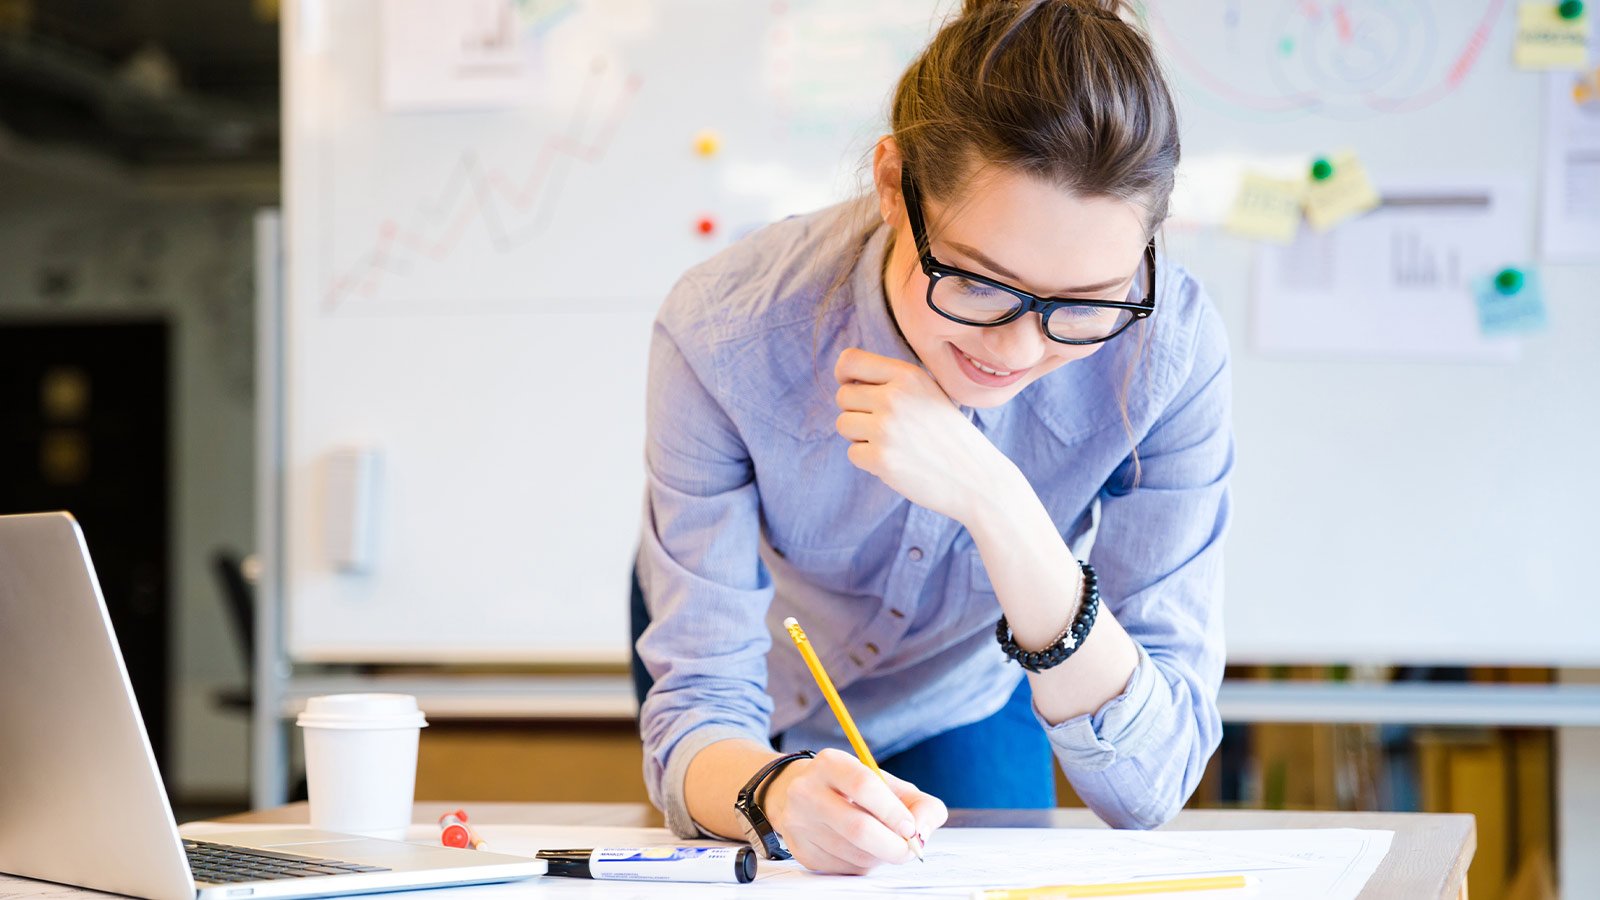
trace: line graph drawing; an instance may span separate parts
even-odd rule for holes
[[[652,309],[685,271],[759,226],[836,202],[860,191],[864,156],[881,130],[886,93],[933,26],[928,0],[782,0],[728,5],[719,0],[557,0],[404,0],[430,6],[442,24],[396,36],[362,29],[381,7],[378,0],[351,0],[306,68],[317,73],[295,100],[297,191],[288,218],[297,237],[289,268],[304,307],[315,315],[350,318],[590,315],[608,304]],[[390,64],[406,46],[429,52],[443,32],[449,60],[457,43],[497,44],[510,27],[525,72],[513,87],[462,82],[460,93],[389,90],[439,67]],[[466,16],[463,9],[515,4],[516,19]],[[697,152],[693,140],[704,131],[721,136],[716,154]]]
[[[472,150],[462,152],[432,200],[422,201],[407,216],[388,215],[378,224],[368,251],[327,285],[321,304],[324,311],[334,311],[353,297],[373,298],[389,276],[406,275],[418,259],[442,260],[453,254],[471,225],[481,225],[493,249],[503,254],[526,244],[548,227],[569,168],[574,164],[593,165],[600,162],[612,144],[630,103],[644,85],[639,74],[626,74],[593,136],[586,137],[590,110],[595,108],[608,67],[604,60],[594,60],[572,122],[564,131],[543,140],[524,176],[518,178],[500,168],[486,167]]]

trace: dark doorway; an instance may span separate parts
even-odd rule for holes
[[[158,763],[166,770],[168,736],[169,470],[169,329],[165,321],[91,324],[0,324],[0,514],[66,509],[80,520]]]

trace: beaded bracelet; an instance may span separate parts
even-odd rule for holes
[[[1024,651],[1017,645],[1006,618],[1002,615],[996,627],[996,636],[1004,653],[1029,671],[1037,673],[1055,666],[1066,660],[1081,646],[1096,618],[1100,602],[1096,574],[1090,563],[1079,561],[1082,574],[1082,597],[1078,612],[1069,624],[1051,644],[1039,651]]]

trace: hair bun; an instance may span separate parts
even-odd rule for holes
[[[1008,7],[1013,9],[1030,11],[1034,8],[1049,3],[1057,3],[1112,17],[1123,18],[1130,8],[1128,0],[963,0],[961,13],[965,16],[973,15],[986,9]]]

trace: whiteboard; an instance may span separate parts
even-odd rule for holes
[[[385,106],[384,5],[376,0],[303,0],[285,5],[285,586],[289,654],[299,661],[619,662],[627,657],[626,586],[641,512],[644,366],[652,312],[680,272],[759,225],[852,194],[896,76],[929,35],[940,10],[931,2],[612,0],[515,3],[527,85],[514,106],[402,111]],[[1238,458],[1226,612],[1230,657],[1240,661],[1364,661],[1600,664],[1600,641],[1571,623],[1600,621],[1586,562],[1600,500],[1600,471],[1584,455],[1599,440],[1596,266],[1544,269],[1552,330],[1523,340],[1515,361],[1500,364],[1271,356],[1251,346],[1251,274],[1263,250],[1213,229],[1177,221],[1167,230],[1169,252],[1204,280],[1228,323],[1234,347]],[[1512,6],[1504,0],[1352,0],[1336,5],[1287,0],[1193,4],[1167,0],[1143,5],[1179,95],[1186,161],[1357,150],[1376,177],[1456,171],[1538,186],[1541,79],[1509,67]],[[370,569],[342,572],[329,555],[328,459],[344,447],[377,453]],[[1509,259],[1533,259],[1534,208]],[[708,158],[693,149],[706,129],[722,147]]]
[[[623,662],[628,654],[627,591],[641,513],[645,364],[653,312],[681,272],[763,223],[825,205],[854,191],[889,85],[930,33],[932,9],[926,1],[858,4],[845,0],[757,3],[700,0],[402,4],[410,15],[442,6],[515,8],[517,36],[529,48],[527,88],[514,107],[394,112],[386,107],[384,4],[373,0],[286,3],[284,27],[286,160],[285,461],[284,479],[286,638],[291,657],[307,661]],[[348,508],[329,503],[329,460],[345,448],[372,452],[379,461],[369,515],[373,550],[365,572],[342,572],[327,546]],[[710,158],[696,153],[696,139],[710,129],[722,147]]]

